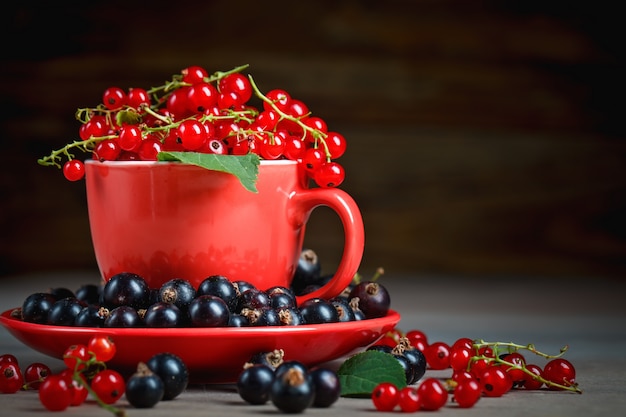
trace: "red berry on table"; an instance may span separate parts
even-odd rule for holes
[[[91,382],[91,388],[101,401],[107,404],[113,404],[121,398],[125,391],[125,381],[122,375],[116,371],[111,369],[106,369],[97,373],[93,378]]]
[[[505,370],[501,366],[493,365],[487,367],[482,373],[478,379],[482,387],[483,395],[490,397],[500,397],[509,391],[512,387],[512,380]]]
[[[96,359],[101,362],[107,362],[113,358],[116,352],[116,346],[110,337],[106,335],[93,335],[88,342],[87,347],[88,351],[94,354]]]
[[[453,391],[454,400],[460,408],[469,408],[474,406],[476,402],[481,398],[482,392],[480,384],[475,379],[469,379],[458,382],[456,386]]]
[[[439,409],[445,405],[448,397],[448,393],[442,384],[435,378],[428,378],[421,383],[417,389],[418,396],[420,397],[421,409],[428,411],[434,411]]]
[[[418,393],[414,387],[406,386],[400,392],[398,398],[398,404],[402,412],[408,413],[417,412],[420,408],[420,399]]]
[[[371,396],[373,403],[375,407],[378,411],[391,411],[398,405],[400,390],[393,384],[388,382],[384,382],[377,385],[372,392]]]
[[[4,362],[0,366],[0,392],[3,393],[10,394],[15,393],[20,390],[24,383],[24,379],[23,375],[19,366],[15,363]]]
[[[576,374],[574,366],[566,359],[558,358],[550,361],[544,366],[543,373],[543,377],[548,381],[568,387],[575,385],[575,380]],[[558,390],[563,389],[559,387],[549,386],[550,389]]]
[[[541,367],[535,364],[527,364],[526,369],[534,374],[534,376],[528,375],[530,374],[525,373],[523,381],[521,385],[524,389],[531,390],[537,390],[541,388],[544,383],[539,378],[543,377],[543,371]]]
[[[450,347],[446,343],[439,341],[440,342],[435,342],[426,347],[425,351],[423,352],[426,357],[429,367],[434,370],[442,370],[446,369],[450,367]]]
[[[85,174],[85,170],[83,162],[75,159],[71,159],[73,160],[66,161],[63,166],[63,173],[66,179],[70,181],[77,181],[83,178]]]
[[[63,360],[66,366],[71,370],[75,370],[79,371],[86,368],[86,363],[91,357],[86,345],[82,344],[76,344],[72,345],[66,349],[63,355]]]
[[[52,374],[51,369],[45,364],[39,362],[35,362],[30,364],[25,368],[24,373],[24,381],[28,389],[38,389],[42,383],[46,378]]]
[[[62,411],[68,408],[72,401],[72,394],[66,378],[58,373],[54,375],[51,375],[43,382],[39,388],[38,393],[41,404],[49,411]]]

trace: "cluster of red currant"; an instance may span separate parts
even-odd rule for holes
[[[512,389],[537,390],[544,387],[550,390],[565,390],[578,393],[582,392],[575,381],[576,375],[575,369],[571,362],[561,357],[568,348],[562,348],[558,355],[548,355],[537,350],[532,344],[526,345],[510,343],[478,341],[463,337],[458,339],[451,345],[441,341],[429,343],[426,335],[422,331],[412,330],[406,333],[396,329],[376,343],[387,346],[395,346],[401,343],[406,343],[423,352],[430,370],[451,370],[452,374],[443,385],[437,378],[427,378],[416,387],[408,386],[401,388],[386,382],[380,384],[372,391],[372,401],[377,410],[390,411],[397,407],[406,413],[420,410],[434,410],[445,406],[450,394],[454,403],[461,408],[472,408],[481,397],[501,397]],[[548,360],[543,367],[536,364],[528,363],[521,351],[525,351]]]
[[[16,357],[10,354],[0,355],[0,393],[15,393],[20,390],[37,390],[40,402],[48,411],[60,411],[83,404],[90,395],[100,406],[118,416],[125,416],[124,409],[113,406],[124,394],[130,405],[136,408],[148,408],[154,406],[158,401],[174,399],[188,386],[188,371],[183,362],[175,355],[168,353],[154,355],[147,363],[138,363],[137,372],[126,379],[117,371],[107,368],[106,363],[112,359],[116,353],[116,344],[106,335],[93,335],[86,344],[77,344],[69,346],[64,352],[63,359],[66,368],[54,374],[49,367],[42,363],[31,363],[22,373]]]
[[[70,152],[75,149],[91,153],[96,160],[156,160],[161,151],[209,153],[219,155],[242,155],[253,153],[266,160],[287,159],[301,162],[308,175],[321,187],[336,187],[344,181],[345,171],[335,160],[345,153],[346,140],[340,133],[329,131],[326,122],[320,117],[312,116],[306,104],[281,89],[274,89],[263,95],[251,77],[240,73],[248,66],[242,66],[226,72],[217,72],[211,75],[201,66],[189,66],[173,76],[171,81],[152,89],[108,87],[103,93],[102,102],[97,107],[79,109],[75,115],[81,123],[79,131],[80,140],[75,141],[39,160],[40,164],[61,167],[66,178],[74,182],[84,177],[84,164]],[[260,105],[252,103],[253,96],[260,100]]]

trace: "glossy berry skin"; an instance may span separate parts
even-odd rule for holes
[[[48,293],[43,293],[34,293],[27,296],[22,305],[21,313],[24,321],[39,324],[46,324],[48,320],[48,315],[51,308],[56,301],[55,297]]]
[[[424,350],[424,354],[427,360],[429,367],[434,370],[442,370],[446,369],[450,367],[450,348],[446,343],[442,342],[433,342]]]
[[[421,383],[417,389],[417,392],[420,398],[421,406],[421,410],[432,411],[436,411],[445,405],[448,397],[448,393],[440,382],[434,378],[427,378]]]
[[[339,322],[346,322],[355,321],[356,319],[354,311],[346,299],[342,298],[335,298],[330,300],[331,303],[335,308],[337,310]]]
[[[48,324],[62,326],[72,326],[74,323],[77,316],[86,305],[82,302],[75,298],[64,298],[55,302],[50,309],[48,316]]]
[[[531,390],[538,390],[543,386],[543,382],[532,376],[525,374],[524,378],[521,385],[524,389]],[[535,364],[527,364],[526,369],[532,372],[537,377],[543,377],[543,371],[541,367]]]
[[[275,407],[281,411],[287,413],[299,413],[312,406],[315,396],[315,388],[310,376],[307,372],[295,367],[291,367],[281,373],[277,373],[270,389],[270,398]]]
[[[195,296],[208,295],[216,296],[225,301],[230,311],[234,312],[237,306],[237,291],[234,286],[227,277],[220,275],[215,275],[205,278],[199,285]]]
[[[388,412],[393,410],[398,404],[399,398],[399,394],[400,390],[393,384],[388,382],[384,382],[377,385],[372,392],[371,397],[373,403],[375,407],[378,411],[384,411]]]
[[[321,274],[321,264],[316,252],[311,249],[303,249],[300,254],[293,279],[291,284],[296,288],[303,288],[310,284],[314,284],[319,281]]]
[[[94,335],[89,339],[87,346],[87,350],[93,353],[98,361],[103,362],[107,362],[112,359],[115,355],[116,351],[116,346],[113,341],[109,336],[105,335]]]
[[[72,399],[72,393],[66,379],[62,375],[56,374],[55,375],[51,375],[39,386],[38,394],[41,404],[49,411],[62,411],[66,409],[71,405]]]
[[[406,413],[410,413],[417,412],[420,408],[420,399],[417,392],[415,388],[408,386],[400,390],[398,398],[398,404],[402,412]]]
[[[85,174],[85,170],[84,163],[79,160],[73,159],[65,162],[62,168],[63,174],[66,179],[70,181],[77,181],[83,178]]]
[[[188,369],[180,357],[171,353],[164,352],[153,356],[146,363],[148,367],[152,372],[160,377],[164,384],[164,391],[163,400],[171,400],[175,398],[187,388],[189,377]]]
[[[358,307],[364,313],[366,318],[375,318],[384,317],[388,312],[390,305],[390,297],[386,288],[377,282],[363,281],[353,287],[348,298],[351,299],[359,298]]]
[[[108,316],[104,319],[103,327],[116,328],[127,328],[138,327],[143,323],[139,316],[136,310],[129,306],[120,306],[110,310],[110,311]]]
[[[551,382],[566,386],[571,386],[575,385],[576,372],[574,366],[567,359],[558,358],[557,359],[553,359],[546,363],[542,372],[545,379]],[[552,386],[548,388],[555,390],[560,390],[563,388]]]
[[[0,393],[10,394],[15,393],[21,389],[24,383],[24,378],[20,368],[17,364],[13,363],[4,363],[0,365]]]
[[[84,327],[103,327],[106,318],[109,310],[102,309],[95,305],[88,305],[81,310],[77,315],[74,322],[73,326]]]
[[[126,381],[125,394],[126,398],[131,405],[136,408],[152,408],[163,398],[164,392],[164,385],[162,379],[149,370],[145,363],[139,363],[136,372]]]
[[[145,326],[152,328],[172,328],[181,326],[183,321],[183,314],[176,305],[163,302],[156,302],[146,309],[143,319]]]
[[[411,364],[413,371],[413,377],[409,384],[413,384],[420,380],[425,374],[427,367],[427,362],[425,357],[423,353],[416,349],[407,349],[403,351],[402,355],[407,358],[408,362]]]
[[[122,375],[116,371],[111,369],[106,369],[97,373],[93,378],[90,385],[95,394],[106,404],[112,404],[116,402],[124,395],[125,389],[125,381]]]
[[[299,308],[305,323],[310,324],[318,324],[338,322],[339,320],[339,316],[334,306],[330,301],[320,298],[311,298],[302,303]]]
[[[229,323],[231,314],[228,306],[222,298],[212,295],[202,295],[195,298],[190,304],[188,309],[188,313],[191,325],[197,327],[226,327]]]
[[[255,364],[244,369],[239,375],[237,382],[237,389],[240,396],[243,400],[250,404],[257,405],[261,405],[267,403],[270,398],[270,392],[271,386],[274,380],[274,370],[269,366],[262,364]]]
[[[312,380],[315,390],[315,395],[313,403],[313,407],[320,408],[328,408],[339,399],[341,392],[341,386],[337,374],[332,370],[325,368],[317,368],[310,371],[309,374]]]
[[[149,287],[144,279],[135,273],[124,272],[112,276],[106,283],[102,292],[103,301],[106,306],[113,308],[120,306],[129,306],[136,309],[148,307],[150,294]]]
[[[460,408],[469,408],[474,406],[476,402],[481,398],[482,392],[480,384],[476,380],[472,379],[468,379],[457,383],[457,384],[453,391],[454,401]]]
[[[52,372],[48,365],[38,362],[33,362],[26,367],[23,373],[24,378],[24,382],[27,386],[28,389],[38,389],[46,378],[52,374]]]
[[[512,387],[512,380],[505,370],[499,366],[488,366],[482,373],[479,378],[479,379],[484,395],[490,397],[500,397],[509,391]]]
[[[75,297],[79,300],[89,305],[95,305],[99,304],[100,298],[100,290],[101,290],[100,286],[93,284],[84,284],[77,289],[75,293]]]

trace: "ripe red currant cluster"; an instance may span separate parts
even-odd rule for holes
[[[565,390],[578,393],[582,392],[575,381],[576,373],[573,364],[562,357],[568,348],[562,348],[558,355],[548,355],[537,350],[532,344],[526,345],[510,343],[478,341],[463,337],[458,339],[451,345],[441,341],[429,342],[423,331],[413,330],[406,333],[396,329],[377,342],[378,346],[394,347],[399,345],[408,344],[423,353],[429,370],[452,370],[452,375],[444,384],[435,378],[427,378],[417,386],[398,387],[387,382],[383,382],[377,385],[371,396],[375,408],[380,411],[391,411],[398,407],[404,412],[413,412],[419,410],[435,410],[447,404],[449,395],[459,408],[472,408],[481,397],[501,397],[512,389],[525,390],[537,390],[544,388],[551,390]],[[522,350],[548,360],[543,367],[528,362]]]
[[[54,374],[47,365],[40,363],[30,364],[22,374],[16,356],[10,354],[0,355],[0,393],[15,393],[22,389],[27,390],[37,390],[40,402],[48,411],[62,411],[70,407],[80,406],[90,396],[103,408],[118,416],[126,415],[124,409],[113,406],[124,394],[130,405],[136,408],[148,408],[154,406],[158,401],[172,399],[179,395],[188,385],[188,371],[183,362],[175,355],[168,353],[154,355],[147,363],[138,363],[137,372],[126,379],[117,371],[107,368],[106,363],[112,359],[116,352],[116,344],[106,335],[95,335],[90,338],[87,344],[77,344],[69,346],[64,352],[63,359],[66,368]]]
[[[94,159],[105,161],[124,160],[157,160],[160,152],[193,152],[229,156],[243,155],[253,153],[266,160],[285,159],[300,161],[311,179],[321,187],[337,187],[345,179],[345,170],[335,160],[345,153],[346,140],[340,133],[329,131],[326,123],[321,117],[313,116],[304,102],[293,97],[286,90],[274,89],[263,95],[252,78],[241,73],[247,66],[242,66],[226,72],[217,72],[211,75],[201,66],[189,66],[163,85],[149,89],[109,87],[104,91],[101,103],[94,108],[82,108],[77,111],[76,117],[81,123],[79,131],[80,140],[72,142],[38,161],[42,165],[62,167],[65,177],[73,182],[84,177],[84,164],[72,154],[73,149],[91,153]],[[251,100],[255,97],[261,102],[255,105]],[[63,158],[68,160],[61,165]]]

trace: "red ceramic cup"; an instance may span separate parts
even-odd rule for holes
[[[354,200],[343,190],[332,188],[307,188],[299,165],[293,161],[261,161],[257,183],[258,194],[246,190],[233,175],[175,162],[156,162],[122,161],[102,162],[89,159],[86,163],[86,187],[91,234],[97,262],[104,281],[119,272],[133,272],[139,274],[154,288],[173,278],[187,279],[196,286],[209,275],[224,275],[232,281],[245,280],[262,289],[278,286],[290,286],[302,248],[306,223],[312,211],[318,206],[327,206],[336,212],[344,227],[344,251],[333,280],[322,288],[301,298],[336,296],[350,283],[360,264],[364,247],[364,230],[361,214]]]

